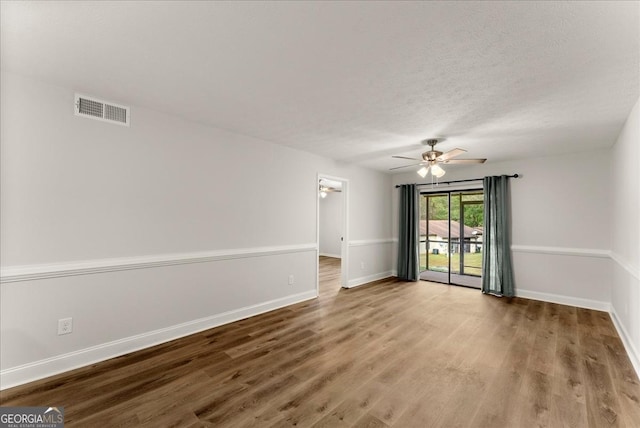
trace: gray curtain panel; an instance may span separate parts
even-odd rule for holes
[[[504,176],[489,176],[483,178],[484,196],[484,215],[482,277],[482,293],[510,297],[514,296],[514,285],[512,261],[510,245],[510,216],[509,177]]]
[[[419,221],[419,202],[416,184],[400,185],[399,220],[399,238],[398,249],[397,272],[398,278],[407,281],[418,281],[419,277],[419,255],[418,251],[419,237],[418,223]]]

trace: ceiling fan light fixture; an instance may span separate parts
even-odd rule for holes
[[[440,165],[435,164],[431,166],[431,171],[432,175],[437,177],[438,178],[439,178],[445,175],[446,171],[439,166]]]
[[[419,163],[390,168],[390,170],[395,170],[403,168],[414,167],[421,164],[421,168],[417,172],[424,179],[430,170],[433,177],[439,178],[445,175],[445,170],[441,168],[439,164],[475,164],[484,163],[487,159],[453,159],[462,154],[467,152],[465,149],[457,148],[444,152],[435,149],[436,144],[445,138],[433,138],[422,141],[421,143],[429,146],[431,149],[421,154],[422,161],[418,158],[402,156],[391,156],[395,158],[419,161]]]

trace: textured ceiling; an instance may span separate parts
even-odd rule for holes
[[[466,157],[485,157],[492,161],[578,151],[611,146],[639,95],[640,53],[639,2],[263,2],[1,2],[1,67],[123,104],[139,105],[347,162],[385,170],[406,163],[390,155],[414,156],[425,150],[418,141],[433,136],[447,137],[438,149],[467,148]]]

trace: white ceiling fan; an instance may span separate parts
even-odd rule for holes
[[[400,156],[391,156],[394,158],[421,161],[418,163],[398,167],[390,168],[390,170],[394,170],[421,165],[422,166],[417,172],[423,179],[430,170],[432,175],[438,178],[442,177],[445,173],[443,168],[438,164],[477,164],[486,162],[486,159],[451,159],[467,152],[466,150],[458,148],[449,151],[445,153],[435,150],[435,145],[444,139],[432,139],[423,140],[421,144],[429,145],[431,149],[421,154],[422,160],[415,158]]]
[[[319,194],[321,198],[326,198],[327,194],[333,192],[338,193],[342,192],[341,182],[335,182],[330,180],[320,179],[319,182]]]

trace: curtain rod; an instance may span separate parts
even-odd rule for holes
[[[418,185],[416,186],[421,186],[446,184],[458,183],[465,182],[470,182],[483,181],[483,178],[478,178],[476,179],[469,179],[459,180],[447,181],[435,183],[412,183]],[[508,178],[518,178],[519,176],[517,173],[512,175],[507,175]],[[397,185],[394,187],[398,188],[402,185]]]

